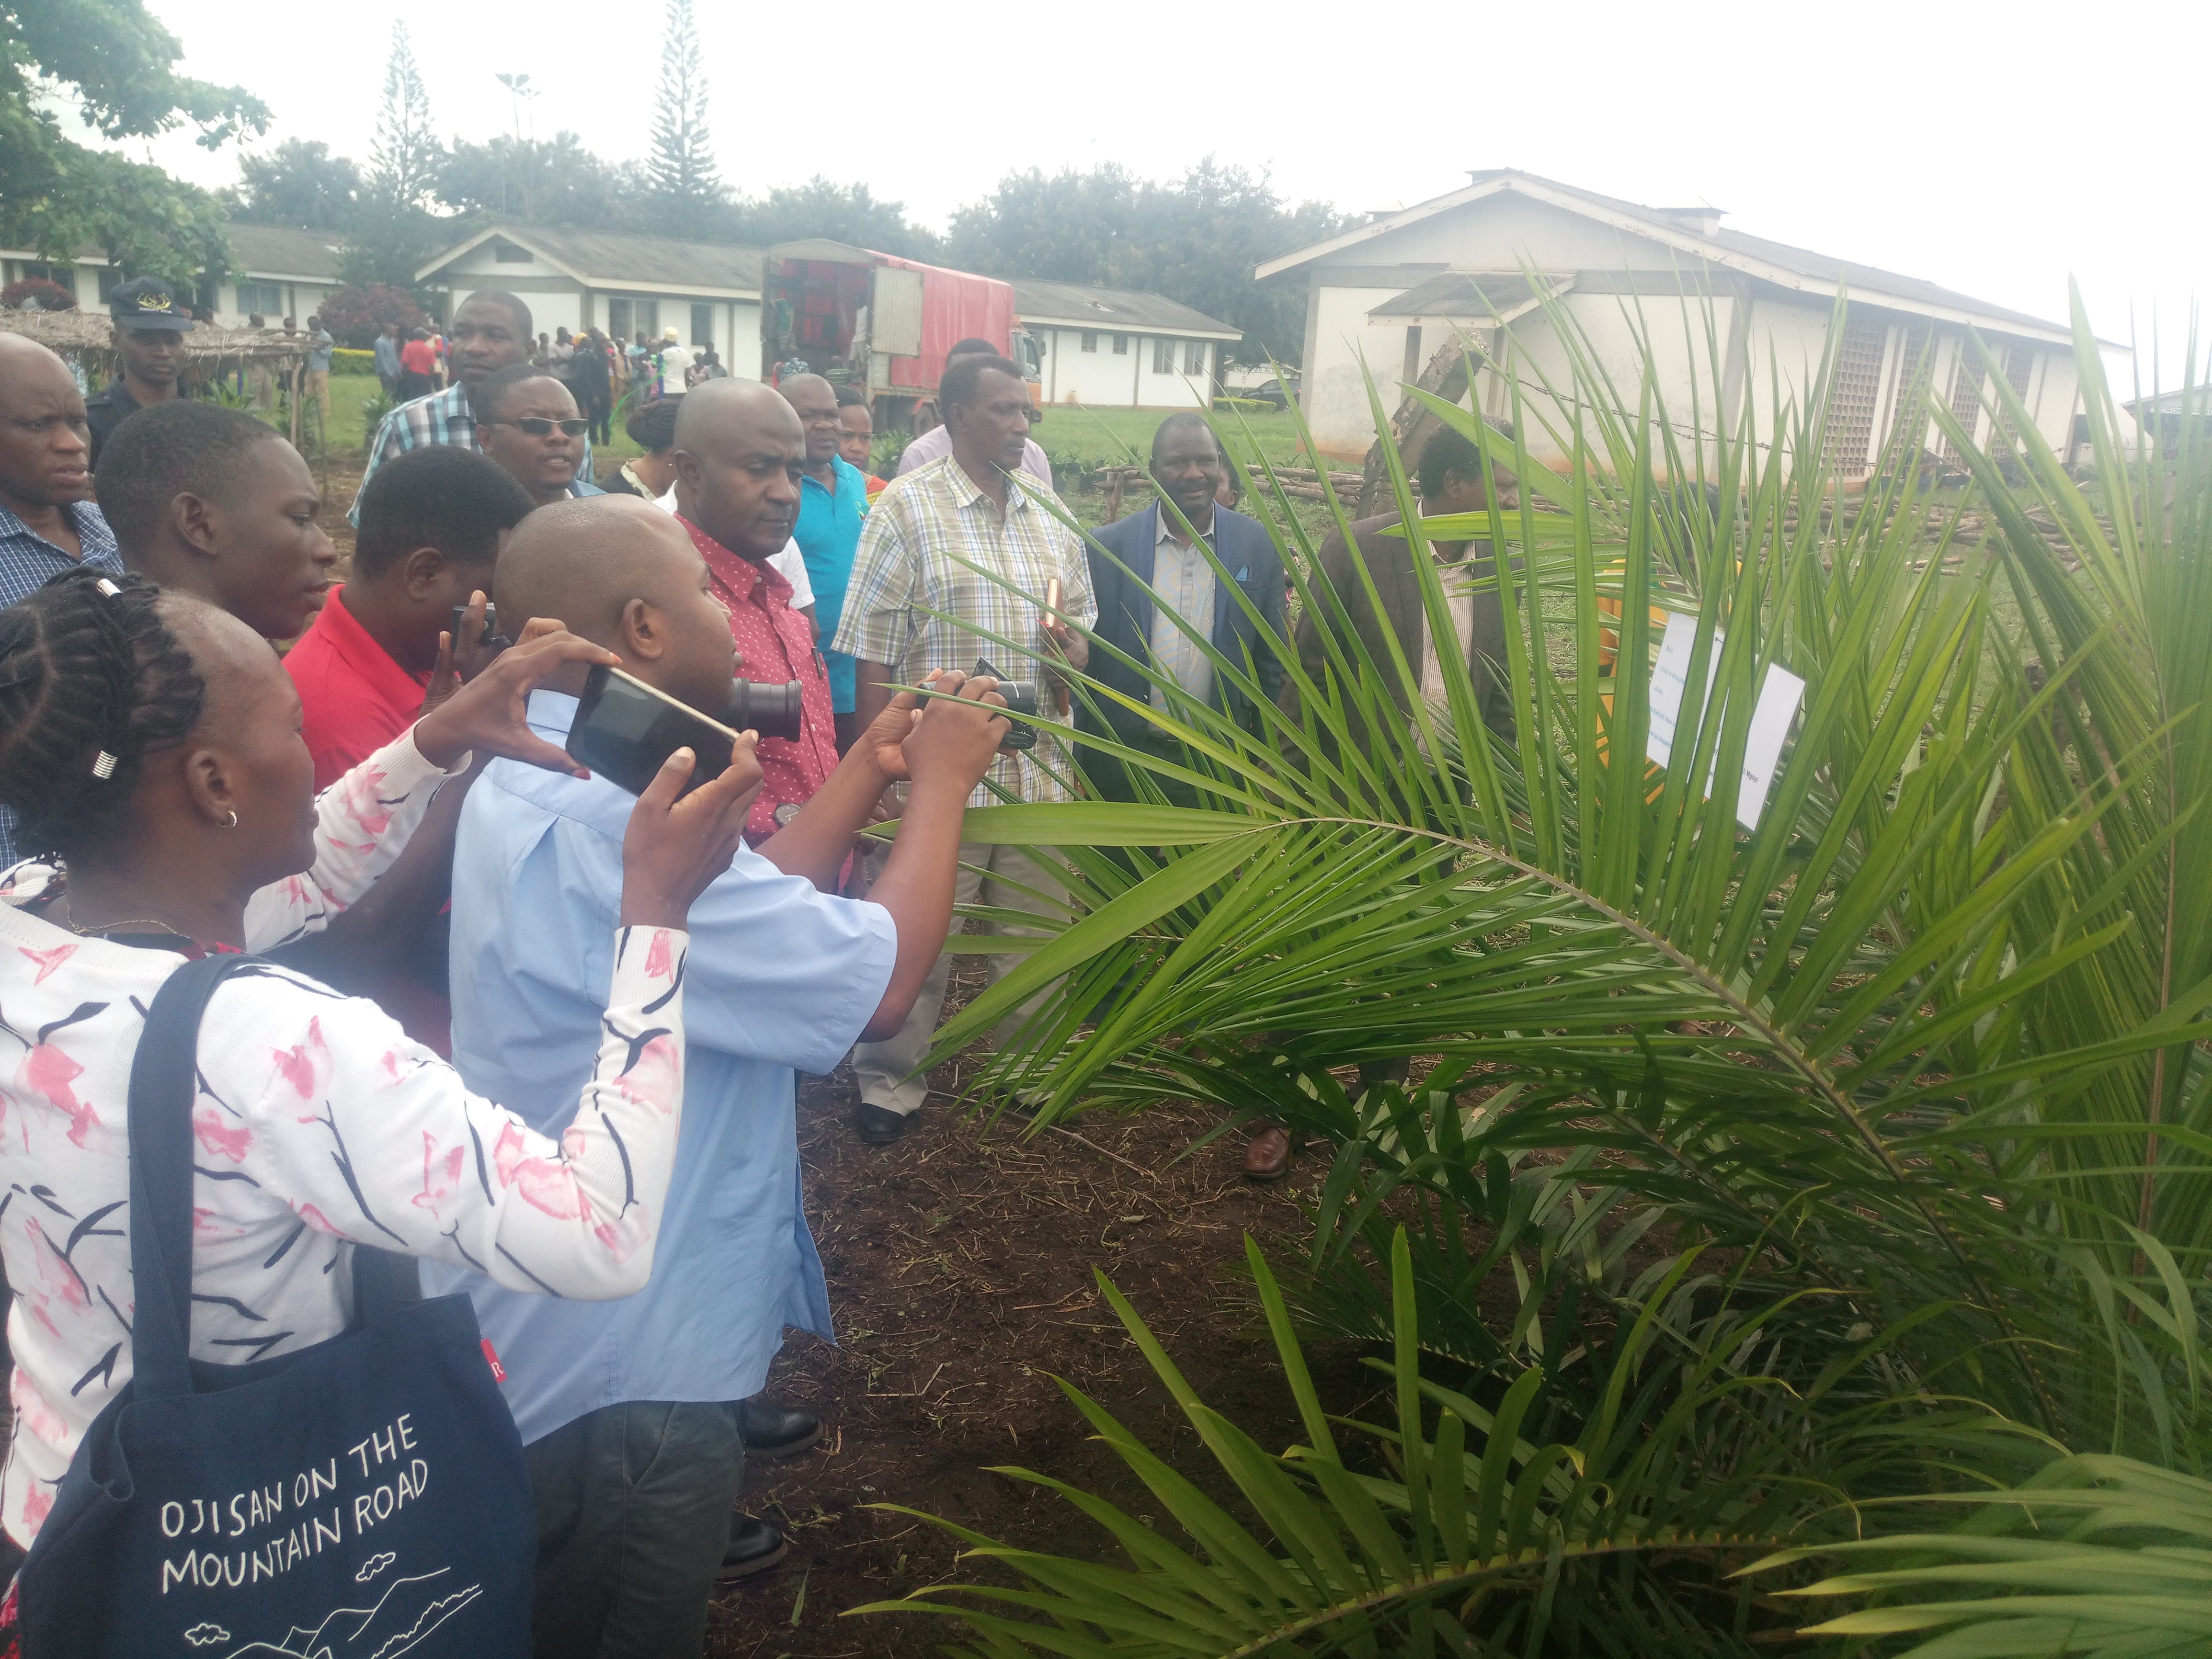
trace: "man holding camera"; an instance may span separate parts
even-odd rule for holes
[[[951,676],[920,714],[912,696],[889,705],[803,812],[758,850],[744,848],[692,906],[684,1011],[689,1034],[680,1145],[649,1284],[634,1297],[599,1304],[510,1293],[459,1269],[426,1271],[426,1291],[467,1291],[475,1303],[524,1444],[540,1520],[535,1646],[540,1659],[627,1659],[700,1651],[712,1587],[781,1548],[772,1528],[732,1517],[749,1438],[740,1402],[761,1389],[787,1324],[829,1334],[826,1285],[800,1203],[793,1069],[830,1072],[857,1037],[896,1030],[939,954],[950,918],[962,816],[1008,723]],[[498,1097],[552,1133],[567,1130],[599,1040],[598,1015],[584,1000],[604,991],[630,797],[609,778],[545,775],[556,788],[494,762],[465,805],[455,866],[453,921],[455,1062],[472,1090]],[[611,496],[554,503],[524,520],[501,558],[495,596],[504,616],[557,615],[618,654],[624,672],[688,709],[720,714],[738,668],[729,625],[695,540],[648,501]],[[908,811],[868,902],[819,891],[888,781],[909,781]],[[585,675],[541,686],[527,708],[532,730],[557,744],[569,734]],[[477,1159],[427,1164],[421,1205],[433,1208],[509,1154],[488,1146]],[[611,1226],[616,1216],[573,1216],[582,1226]],[[508,1201],[542,1201],[520,1182]]]
[[[1021,471],[1031,421],[1028,386],[1017,364],[996,356],[964,355],[948,366],[939,392],[952,453],[908,474],[878,499],[865,526],[834,647],[856,658],[856,719],[865,730],[890,702],[895,685],[916,684],[931,671],[966,672],[983,658],[1027,678],[1034,672],[1013,661],[1001,640],[1079,670],[1087,663],[1087,641],[1067,624],[1097,621],[1085,548],[1049,489]],[[928,1093],[926,1079],[910,1075],[926,1051],[941,1009],[950,958],[940,957],[896,1036],[857,1047],[854,1057],[861,1097],[854,1125],[863,1139],[879,1145],[897,1139]],[[1063,888],[1054,871],[1015,847],[964,844],[959,901],[1041,914]],[[1022,802],[1065,799],[1068,752],[1045,726],[1032,752],[1002,754],[987,781]],[[1043,717],[1065,725],[1058,683],[1037,675]],[[1012,1035],[1041,999],[1034,999],[1000,1026],[1001,1038]],[[1018,958],[1001,954],[988,960],[994,982],[1011,971]],[[1042,613],[1040,604],[1055,582],[1062,595],[1057,615]],[[1002,798],[988,787],[978,787],[969,804],[988,806]]]
[[[798,682],[804,716],[795,737],[763,735],[758,751],[765,781],[747,823],[747,839],[757,847],[792,821],[837,768],[838,752],[830,687],[815,649],[812,626],[793,605],[793,587],[769,562],[790,543],[800,507],[807,439],[799,417],[779,392],[757,382],[726,379],[705,383],[683,398],[673,439],[677,515],[705,562],[714,592],[726,609],[744,679],[778,686]]]

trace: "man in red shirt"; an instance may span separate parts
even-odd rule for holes
[[[408,452],[376,471],[363,490],[351,580],[336,590],[284,660],[302,702],[303,726],[319,790],[409,728],[422,711],[453,609],[492,589],[496,559],[509,532],[533,507],[523,488],[489,459],[458,447],[438,447]],[[444,1054],[448,1048],[446,947],[453,838],[467,778],[443,787],[407,848],[363,899],[322,935],[297,947],[297,964],[343,990],[372,997],[418,1039]],[[472,640],[454,641],[454,661],[465,677],[478,654]]]
[[[715,592],[729,612],[743,678],[763,683],[800,682],[805,721],[797,740],[763,737],[757,750],[765,780],[746,828],[749,841],[757,847],[792,818],[839,765],[830,690],[808,620],[790,605],[791,586],[767,562],[789,543],[800,503],[799,481],[806,457],[804,430],[787,401],[766,385],[732,378],[707,381],[684,397],[678,418],[674,444],[678,513],[708,567]]]

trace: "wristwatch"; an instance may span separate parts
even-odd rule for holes
[[[787,802],[776,806],[773,814],[774,823],[780,828],[787,827],[796,817],[801,810],[800,803]]]

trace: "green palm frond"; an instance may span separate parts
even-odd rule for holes
[[[1604,1420],[1578,1443],[1534,1443],[1522,1433],[1544,1374],[1528,1369],[1492,1408],[1419,1380],[1415,1295],[1403,1233],[1393,1249],[1395,1425],[1381,1430],[1330,1419],[1316,1394],[1275,1278],[1248,1241],[1255,1285],[1309,1442],[1274,1455],[1204,1402],[1126,1299],[1101,1275],[1103,1293],[1212,1456],[1215,1484],[1241,1499],[1242,1514],[1169,1466],[1096,1401],[1063,1381],[1064,1392],[1184,1541],[1094,1494],[1024,1468],[997,1470],[1069,1501],[1119,1547],[1122,1565],[1022,1550],[926,1515],[970,1546],[963,1559],[992,1563],[1012,1581],[933,1585],[854,1613],[933,1613],[960,1619],[989,1654],[1048,1653],[1079,1659],[1245,1655],[1287,1647],[1314,1652],[1564,1650],[1594,1640],[1604,1652],[1625,1630],[1681,1625],[1662,1644],[1750,1652],[1745,1643],[1691,1630],[1678,1601],[1686,1585],[1731,1615],[1751,1601],[1723,1582],[1727,1571],[1802,1534],[1805,1514],[1828,1508],[1826,1492],[1798,1450],[1759,1460],[1758,1468],[1714,1468],[1701,1455],[1698,1408],[1678,1409],[1653,1432],[1624,1440]],[[1730,1391],[1721,1356],[1708,1352],[1692,1396],[1720,1400]],[[1785,1629],[1784,1605],[1765,1597],[1755,1616],[1759,1627]],[[1347,1463],[1339,1442],[1346,1436],[1379,1455]]]

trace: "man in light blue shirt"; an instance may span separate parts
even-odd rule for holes
[[[637,1296],[598,1305],[514,1295],[454,1269],[425,1274],[426,1292],[467,1289],[505,1376],[504,1392],[525,1442],[539,1508],[541,1537],[536,1625],[539,1656],[698,1652],[713,1585],[727,1547],[744,1453],[730,1404],[760,1389],[787,1323],[829,1334],[826,1287],[801,1206],[794,1116],[794,1071],[830,1072],[860,1035],[897,1028],[921,984],[949,923],[962,810],[1007,727],[974,702],[948,698],[878,722],[793,822],[757,851],[746,849],[693,906],[685,1002],[690,1043],[678,1171],[667,1198],[653,1278]],[[458,836],[452,917],[454,1060],[471,1089],[501,1099],[554,1133],[566,1127],[598,1037],[596,1019],[578,1013],[605,979],[610,941],[592,937],[619,901],[622,842],[633,798],[605,778],[535,777],[495,762],[471,791]],[[507,617],[559,616],[622,655],[625,670],[695,708],[723,708],[735,664],[731,633],[690,538],[649,501],[612,495],[541,507],[518,527],[500,563],[495,598]],[[825,895],[872,801],[901,773],[912,781],[907,815],[872,902]],[[574,695],[542,689],[528,708],[532,730],[561,743],[578,708]]]

